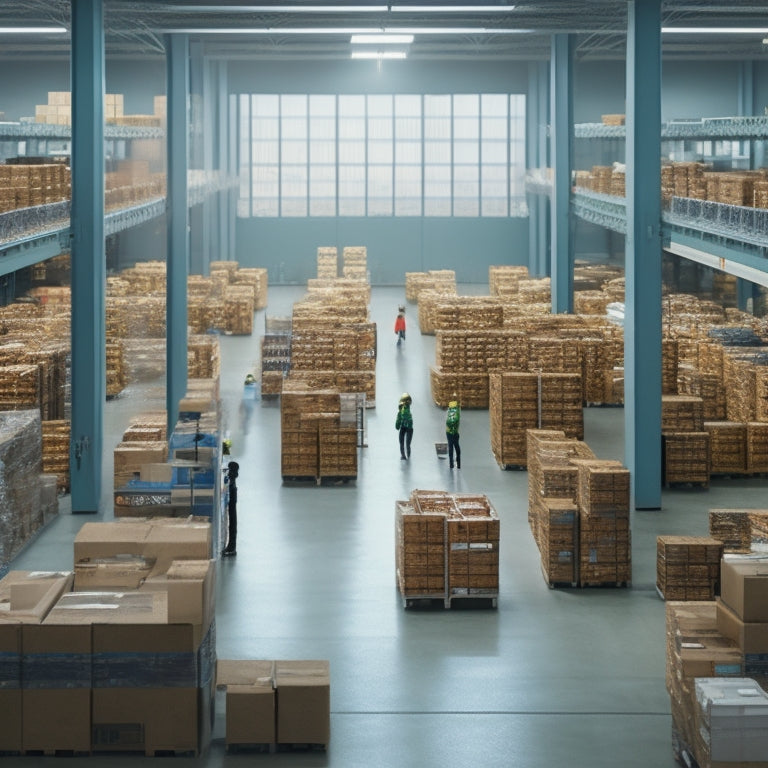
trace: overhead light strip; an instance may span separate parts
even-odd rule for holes
[[[768,28],[734,27],[663,27],[661,31],[666,34],[762,34],[768,34]]]
[[[365,50],[361,51],[353,51],[351,54],[351,59],[406,59],[408,54],[404,51],[378,51]]]
[[[514,5],[503,6],[497,5],[392,5],[390,9],[392,12],[441,13],[459,12],[460,13],[506,13],[515,9]]]
[[[387,5],[319,5],[315,6],[305,5],[181,5],[172,7],[174,11],[197,13],[203,12],[220,13],[325,13],[352,13],[385,12],[389,9]]]
[[[411,34],[406,35],[402,34],[355,34],[351,36],[350,42],[353,44],[412,44],[415,35]]]
[[[241,35],[245,34],[264,35],[342,35],[365,34],[402,34],[425,35],[496,35],[527,34],[533,31],[528,29],[495,28],[477,27],[387,27],[383,28],[327,27],[262,27],[240,28],[215,28],[211,27],[199,28],[168,28],[157,31],[170,34]]]
[[[69,30],[63,27],[0,27],[0,34],[58,34],[65,33]]]

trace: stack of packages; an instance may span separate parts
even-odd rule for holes
[[[338,275],[338,255],[336,246],[328,247],[317,247],[317,277],[321,279],[335,279]]]
[[[489,292],[491,296],[508,297],[516,297],[519,289],[520,281],[528,278],[528,268],[525,266],[489,266]]]
[[[529,474],[529,523],[542,556],[542,567],[546,581],[551,585],[566,584],[586,586],[607,585],[627,585],[631,579],[631,551],[629,521],[629,473],[619,462],[596,459],[587,445],[580,441],[566,439],[562,432],[547,430],[530,430],[527,437]]]
[[[583,417],[581,376],[577,374],[519,373],[492,373],[489,377],[489,397],[491,448],[500,467],[525,467],[527,462],[527,429],[561,429],[567,437],[581,439],[583,435]]]
[[[62,163],[32,164],[30,159],[18,158],[17,162],[0,165],[0,183],[4,192],[0,206],[0,212],[6,212],[17,209],[57,202],[69,199],[70,195],[71,178],[70,169]]]
[[[420,302],[422,291],[432,291],[444,295],[456,295],[456,285],[455,272],[451,270],[432,270],[428,272],[405,272],[405,291],[407,302]]]
[[[500,529],[498,516],[487,498],[483,495],[453,494],[441,491],[414,490],[408,501],[397,501],[395,506],[396,574],[400,592],[407,606],[409,600],[422,599],[443,599],[446,608],[454,598],[498,598],[499,535]]]
[[[765,734],[768,721],[768,697],[764,692],[768,677],[768,613],[764,599],[768,568],[768,560],[756,554],[742,555],[725,554],[721,566],[721,595],[713,602],[667,603],[668,652],[667,657],[667,682],[672,701],[674,743],[677,750],[688,753],[702,766],[713,768],[720,766],[763,766],[768,764],[768,739]]]
[[[42,464],[43,472],[56,476],[57,491],[64,493],[70,492],[70,445],[71,423],[67,420],[51,420],[41,422],[42,438]]]
[[[719,590],[720,572],[720,562],[723,552],[723,542],[711,537],[675,536],[657,536],[657,590],[664,600],[691,601],[713,600]]]
[[[367,248],[364,246],[344,246],[342,253],[343,264],[342,269],[342,273],[344,277],[367,281],[368,277],[367,262]]]
[[[42,474],[42,438],[39,412],[34,410],[0,412],[0,566],[8,562],[22,549],[24,545],[58,510],[57,476],[53,474]]]
[[[290,369],[291,359],[291,335],[290,331],[286,333],[265,333],[261,339],[260,359],[261,379],[261,396],[279,395],[282,390],[283,378]]]
[[[241,746],[251,748],[258,746],[270,748],[277,745],[327,748],[330,737],[330,667],[327,660],[292,661],[226,660],[219,659],[217,663],[217,687],[225,690],[226,727],[225,740],[227,751],[235,751]]]
[[[662,395],[662,428],[664,480],[667,484],[689,483],[708,488],[710,473],[710,434],[703,430],[703,404],[701,398],[682,395]]]
[[[160,520],[84,524],[74,541],[75,573],[52,574],[11,571],[0,583],[0,599],[6,606],[2,628],[3,648],[15,663],[3,665],[2,695],[9,704],[0,738],[2,751],[43,752],[137,751],[149,755],[181,752],[200,753],[209,746],[216,658],[214,612],[215,564],[210,558],[212,546],[209,522]]]
[[[281,399],[281,471],[284,479],[299,478],[312,478],[319,481],[325,477],[340,478],[353,478],[357,476],[357,428],[354,411],[351,415],[342,406],[342,398],[339,391],[302,388],[296,392],[284,387]]]

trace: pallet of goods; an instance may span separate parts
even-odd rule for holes
[[[630,541],[629,516],[629,470],[621,466],[620,462],[607,460],[585,459],[576,461],[579,471],[579,482],[577,500],[579,507],[579,582],[582,586],[613,585],[628,585],[632,578],[632,549]]]
[[[744,474],[747,470],[747,428],[745,424],[723,421],[709,421],[704,423],[704,430],[709,434],[710,452],[710,473],[715,474]]]
[[[528,371],[529,345],[528,338],[524,332],[508,330],[468,330],[438,331],[436,335],[435,356],[437,367],[445,371],[453,371],[461,373],[472,373],[496,371]]]
[[[768,473],[768,423],[760,422],[750,422],[746,424],[747,434],[747,474],[763,474]]]
[[[367,248],[364,246],[345,246],[342,251],[342,261],[343,259],[342,273],[344,277],[358,279],[367,280],[368,273],[367,268]]]
[[[471,328],[476,330],[492,328],[502,328],[504,324],[504,312],[502,304],[496,299],[490,297],[465,296],[445,299],[436,302],[432,310],[433,326],[435,331],[467,328]]]
[[[559,584],[576,586],[578,581],[577,572],[577,563],[579,540],[578,524],[579,514],[577,503],[570,499],[544,497],[541,502],[541,507],[537,516],[538,524],[538,542],[545,581],[551,585]]]
[[[330,246],[326,247],[317,247],[317,277],[320,279],[335,279],[338,275],[338,254],[336,246]]]
[[[657,574],[656,587],[662,599],[681,601],[713,600],[719,591],[720,571],[720,562],[723,552],[723,542],[710,537],[680,536],[668,536],[657,536]]]
[[[433,270],[426,272],[405,272],[405,290],[406,300],[410,302],[420,302],[422,292],[431,291],[444,295],[456,295],[456,279],[454,270]]]
[[[662,432],[664,482],[668,485],[683,484],[690,484],[708,489],[711,471],[710,452],[710,437],[708,432]]]
[[[44,473],[55,475],[57,480],[57,491],[67,493],[70,487],[70,443],[71,425],[68,420],[50,420],[41,422],[42,446],[42,468]]]
[[[359,393],[365,396],[365,402],[366,408],[374,408],[376,403],[376,380],[375,371],[317,370],[296,370],[292,368],[283,379],[281,391],[285,392],[287,387],[297,387],[309,389],[334,389],[346,393]]]
[[[464,373],[446,372],[433,366],[430,370],[430,386],[432,398],[435,404],[441,407],[446,407],[451,400],[458,399],[463,408],[488,408],[489,400],[489,378],[487,373]]]
[[[518,296],[519,301],[525,305],[548,304],[551,302],[551,282],[550,278],[522,280],[519,285]]]
[[[703,428],[703,405],[702,398],[682,395],[662,395],[662,432],[682,432],[686,431],[701,432]]]
[[[489,599],[495,608],[499,586],[499,518],[486,496],[480,495],[414,490],[409,500],[396,502],[395,534],[396,538],[396,575],[403,602],[406,607],[421,599],[442,599],[446,608],[450,607],[452,599]]]
[[[512,298],[517,297],[520,281],[528,279],[529,275],[527,266],[515,266],[508,265],[504,266],[489,266],[489,292],[491,296],[495,296]]]

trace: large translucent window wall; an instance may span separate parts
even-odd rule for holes
[[[251,94],[232,98],[238,109],[240,192],[239,215],[260,217],[360,217],[366,216],[497,217],[527,215],[524,186],[525,164],[525,95],[512,94],[474,94],[277,95]]]

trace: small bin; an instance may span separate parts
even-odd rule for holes
[[[436,454],[439,459],[445,459],[448,454],[448,442],[436,442],[435,445]]]

